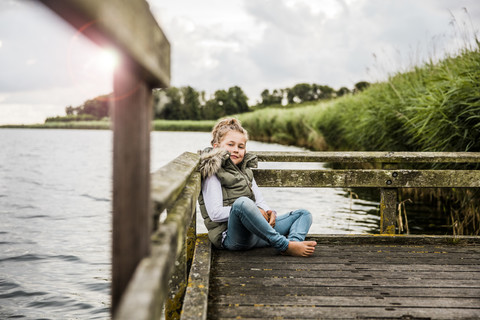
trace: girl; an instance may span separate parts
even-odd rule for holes
[[[202,177],[202,190],[199,197],[201,213],[208,231],[209,238],[215,247],[233,250],[245,250],[257,247],[272,246],[284,254],[295,256],[310,256],[314,253],[316,241],[304,241],[312,222],[311,214],[306,210],[297,210],[278,217],[275,211],[266,204],[253,176],[251,168],[257,166],[257,157],[246,152],[246,145],[248,138],[248,134],[237,119],[229,118],[219,121],[212,131],[213,139],[211,143],[214,148],[210,147],[201,152],[200,169]]]

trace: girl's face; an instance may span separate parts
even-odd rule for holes
[[[237,131],[229,131],[222,140],[219,144],[214,144],[214,147],[220,147],[225,149],[230,152],[231,155],[230,158],[235,165],[239,164],[243,159],[245,155],[246,151],[246,138],[244,134]]]

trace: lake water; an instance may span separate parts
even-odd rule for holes
[[[111,277],[111,215],[112,131],[25,129],[0,129],[0,319],[108,319],[110,300],[109,294]],[[304,208],[312,212],[314,221],[310,233],[365,233],[378,232],[378,202],[353,198],[349,199],[349,192],[343,189],[273,188],[262,188],[265,200],[281,214],[293,209]],[[151,168],[153,172],[185,151],[195,152],[209,145],[210,133],[174,132],[152,132],[152,155]],[[300,151],[300,148],[249,141],[248,146],[249,151]],[[288,164],[289,169],[293,166],[304,168],[323,168],[322,164]],[[197,219],[198,231],[205,232],[203,221]]]

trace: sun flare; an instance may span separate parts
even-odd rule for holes
[[[102,49],[99,54],[97,63],[100,68],[104,70],[109,72],[113,72],[116,67],[118,66],[119,62],[119,56],[117,52],[115,50],[111,49]]]

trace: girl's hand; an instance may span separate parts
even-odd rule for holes
[[[270,219],[270,214],[269,214],[263,210],[263,209],[259,207],[259,209],[263,216],[266,220],[268,223]]]
[[[276,213],[271,210],[269,210],[266,212],[269,216],[269,220],[267,220],[272,227],[274,227],[276,222]]]

